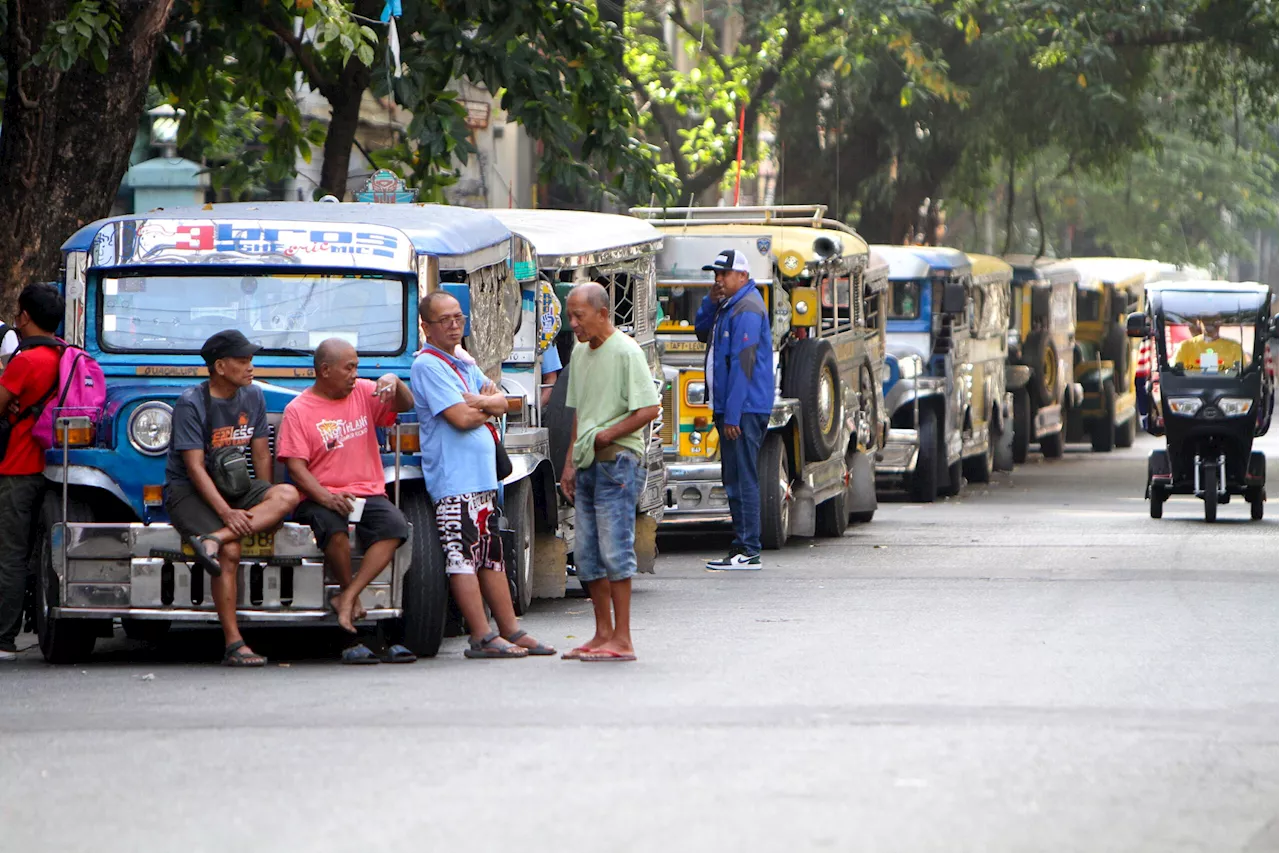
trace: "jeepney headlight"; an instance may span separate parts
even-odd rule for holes
[[[1171,398],[1167,401],[1172,412],[1179,415],[1186,416],[1192,416],[1196,414],[1203,405],[1202,399],[1197,397],[1177,397]]]
[[[689,406],[706,406],[706,386],[705,382],[689,382],[686,387],[686,401]]]
[[[797,301],[795,304],[795,310],[798,315],[802,316],[807,315],[809,311],[809,307],[807,303],[803,301]]]
[[[148,402],[138,407],[131,416],[128,425],[128,437],[131,445],[139,452],[145,455],[156,456],[165,453],[170,445],[172,426],[172,409],[168,404],[160,402]]]
[[[1240,398],[1226,397],[1218,400],[1217,404],[1225,416],[1229,417],[1242,416],[1247,414],[1251,411],[1253,400],[1248,398]]]
[[[920,361],[914,357],[902,357],[898,359],[899,365],[899,373],[901,379],[914,379],[920,374]]]

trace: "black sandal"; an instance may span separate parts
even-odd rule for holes
[[[251,651],[244,651],[247,647],[246,641],[241,640],[226,646],[221,665],[233,667],[250,668],[262,667],[266,665],[268,658]]]
[[[213,541],[221,548],[223,544],[221,540],[210,534],[204,535],[189,535],[186,540],[194,552],[194,558],[212,577],[219,577],[222,572],[221,566],[215,557],[211,557],[202,546],[203,541]]]

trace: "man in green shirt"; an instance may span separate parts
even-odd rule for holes
[[[578,342],[570,361],[566,406],[576,409],[569,454],[560,483],[563,493],[575,506],[575,560],[578,578],[586,585],[592,601],[596,624],[592,640],[566,654],[566,658],[595,662],[636,660],[630,633],[631,579],[637,569],[634,545],[636,505],[645,480],[643,427],[660,415],[660,399],[641,348],[633,340],[613,327],[607,291],[595,282],[575,286],[567,301],[569,319]]]

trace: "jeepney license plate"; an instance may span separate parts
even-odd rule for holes
[[[706,348],[705,344],[699,341],[670,341],[665,344],[665,350],[669,352],[704,352]]]
[[[244,537],[241,541],[241,558],[253,558],[270,557],[274,555],[274,531],[254,534]],[[182,545],[182,551],[186,556],[193,557],[194,552],[190,545],[184,541]]]

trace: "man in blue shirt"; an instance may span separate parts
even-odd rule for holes
[[[454,354],[462,339],[467,319],[456,299],[443,291],[435,291],[422,300],[419,307],[426,344],[411,368],[411,384],[419,423],[421,463],[426,488],[435,503],[437,527],[453,596],[466,622],[470,635],[469,658],[502,658],[555,654],[555,650],[539,643],[519,628],[510,595],[503,559],[497,506],[496,433],[488,421],[507,412],[506,396],[473,363]],[[499,630],[490,632],[484,605],[489,604]]]
[[[760,570],[761,562],[758,454],[766,433],[775,393],[771,331],[763,299],[750,275],[747,259],[741,252],[728,248],[702,270],[714,272],[715,282],[695,317],[695,332],[707,345],[705,373],[708,395],[712,399],[713,419],[718,433],[723,482],[730,509],[735,536],[727,556],[706,562],[707,568],[717,570]]]

